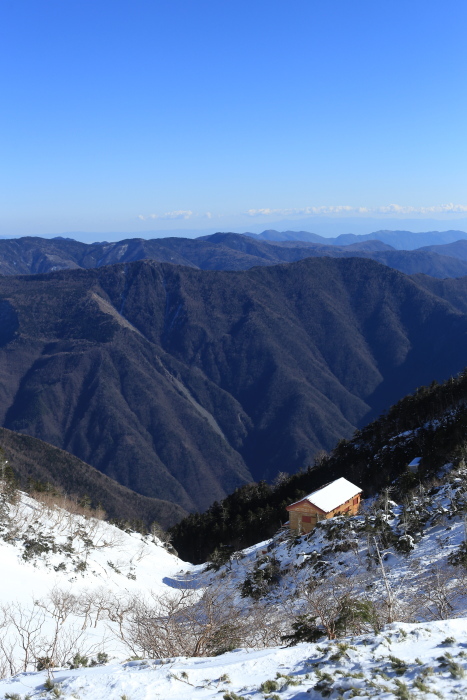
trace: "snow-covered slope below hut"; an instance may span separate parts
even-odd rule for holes
[[[240,649],[214,658],[171,658],[162,662],[137,660],[96,667],[71,670],[57,670],[50,681],[46,672],[21,674],[0,683],[0,698],[73,698],[77,700],[150,700],[223,699],[320,700],[324,697],[334,699],[351,697],[394,699],[427,698],[465,698],[467,690],[465,675],[467,668],[467,618],[433,623],[415,624],[394,623],[377,636],[360,636],[343,640],[300,644],[292,648],[275,648],[249,652]]]
[[[457,698],[467,696],[467,595],[466,552],[467,470],[462,460],[456,467],[448,465],[431,484],[417,484],[402,504],[395,504],[387,494],[365,505],[361,515],[323,521],[310,534],[298,536],[284,529],[271,539],[232,555],[217,569],[186,564],[169,552],[157,538],[119,530],[108,523],[47,506],[23,495],[18,504],[10,506],[9,522],[0,539],[0,566],[9,574],[0,578],[0,594],[5,610],[24,614],[23,626],[42,620],[41,635],[53,639],[55,629],[68,626],[68,636],[49,651],[31,656],[27,664],[17,649],[23,667],[4,668],[2,675],[11,677],[0,682],[0,699],[51,697],[120,700],[201,698],[297,700],[308,698]],[[217,647],[205,647],[229,652],[205,658],[158,653],[161,599],[175,601],[179,595],[191,606],[207,593],[198,615],[217,609],[212,622],[218,625]],[[119,636],[119,623],[125,618],[127,642],[139,620],[128,607],[149,599],[153,607],[140,608],[147,624],[158,633],[151,642],[136,640],[134,649]],[[284,646],[301,615],[310,625],[316,617],[316,642]],[[194,637],[190,610],[173,620]],[[15,637],[11,622],[0,630],[0,647]],[[94,668],[80,668],[74,652],[93,660]],[[53,655],[53,668],[36,672],[37,664],[47,664]],[[355,620],[341,615],[349,611],[366,613]],[[212,632],[207,624],[200,634],[198,621],[198,639]],[[128,660],[136,654],[148,659]],[[243,633],[250,625],[254,636]]]

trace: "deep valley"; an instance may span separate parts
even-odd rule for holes
[[[456,374],[465,366],[467,316],[456,292],[464,280],[431,281],[424,276],[411,278],[371,260],[320,258],[238,272],[198,270],[149,260],[86,270],[77,269],[32,276],[1,277],[0,282],[1,343],[0,358],[2,425],[64,449],[122,484],[145,496],[175,503],[185,511],[201,510],[251,480],[273,480],[279,471],[294,472],[310,465],[319,449],[330,449],[415,387]]]

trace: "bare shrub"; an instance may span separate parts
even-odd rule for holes
[[[35,601],[35,605],[45,611],[49,616],[57,621],[57,623],[61,625],[65,623],[69,616],[78,612],[78,597],[69,591],[66,591],[55,586],[51,591],[46,599]]]
[[[297,618],[296,623],[301,618],[307,625],[313,621],[317,631],[321,629],[331,640],[349,633],[358,634],[371,630],[378,630],[381,625],[375,602],[363,596],[357,586],[358,582],[356,578],[348,578],[344,576],[337,576],[321,582],[314,580],[309,581],[300,592],[302,603],[301,614]]]
[[[76,613],[82,620],[82,630],[91,627],[96,628],[99,620],[114,620],[117,616],[120,604],[119,598],[103,587],[92,590],[85,590],[80,593],[76,600]]]
[[[43,645],[43,629],[45,621],[44,611],[34,606],[28,610],[18,603],[13,603],[2,608],[5,624],[5,635],[0,642],[1,650],[5,656],[12,674],[34,668],[36,660],[41,656],[46,656],[42,653]]]
[[[133,652],[155,658],[164,658],[172,656],[197,656],[216,655],[240,646],[265,646],[280,642],[280,631],[277,619],[266,611],[265,606],[250,605],[243,610],[236,606],[233,599],[223,593],[217,587],[210,587],[203,592],[188,590],[179,591],[169,595],[152,594],[149,601],[134,601],[134,606],[121,627],[122,637],[127,645]]]
[[[9,607],[6,605],[0,606],[0,677],[3,678],[7,676],[12,675],[16,672],[16,667],[14,657],[14,653],[15,643],[8,638],[8,632],[10,625]]]
[[[279,645],[286,627],[288,618],[284,610],[284,605],[280,609],[270,605],[266,602],[259,601],[250,606],[245,614],[244,624],[245,626],[245,633],[241,645],[250,648],[264,648]]]
[[[1,606],[0,611],[0,672],[4,675],[11,675],[40,668],[50,671],[54,667],[68,665],[76,654],[87,655],[100,651],[107,640],[103,639],[99,643],[91,642],[86,638],[85,629],[74,616],[79,613],[77,597],[68,592],[54,589],[46,599],[34,602],[29,608],[17,603]]]
[[[456,571],[451,568],[437,566],[433,566],[428,573],[424,575],[417,588],[417,598],[420,609],[420,614],[424,619],[431,620],[443,620],[451,618],[455,616],[456,605],[465,595],[465,574],[460,570]]]

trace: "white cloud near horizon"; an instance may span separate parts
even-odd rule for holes
[[[422,207],[393,204],[375,207],[369,207],[345,205],[317,206],[310,206],[298,208],[266,208],[250,209],[240,214],[250,218],[269,217],[292,217],[298,219],[309,216],[356,215],[389,215],[422,215],[445,214],[467,214],[467,205],[448,203],[443,205],[421,206]],[[219,219],[224,219],[226,215],[214,214],[208,211],[201,213],[190,210],[175,210],[159,214],[154,213],[147,215],[140,214],[136,217],[141,221],[157,220],[164,221],[169,221],[197,219],[206,219],[210,220]]]
[[[150,219],[161,219],[165,220],[188,219],[192,218],[193,214],[192,210],[175,210],[177,211],[167,212],[160,215],[156,214],[152,214],[145,216],[140,214],[137,218],[143,221]]]
[[[467,205],[448,203],[448,204],[425,207],[406,206],[395,204],[390,204],[385,206],[373,207],[358,207],[346,205],[342,205],[295,208],[271,208],[249,209],[244,213],[251,217],[266,216],[296,216],[325,215],[346,213],[353,214],[423,214],[446,213],[467,213]]]
[[[206,212],[203,214],[199,214],[194,212],[190,210],[175,210],[177,211],[166,212],[163,214],[156,214],[144,215],[140,214],[136,217],[142,221],[159,219],[160,220],[188,220],[195,217],[204,217],[210,219],[213,217],[212,212]]]

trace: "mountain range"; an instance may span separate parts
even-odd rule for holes
[[[407,274],[422,273],[439,278],[467,276],[466,241],[458,240],[467,234],[455,230],[433,234],[416,234],[408,232],[378,232],[364,236],[347,235],[332,239],[305,232],[284,232],[266,231],[257,236],[232,233],[219,233],[194,239],[176,237],[149,240],[134,238],[112,243],[105,242],[89,244],[63,238],[48,239],[30,237],[0,241],[0,274],[7,275],[44,273],[64,269],[91,269],[117,263],[148,259],[207,270],[246,270],[256,266],[274,265],[283,262],[293,262],[309,257],[361,257],[370,258]],[[449,240],[457,237],[456,242],[429,246],[415,250],[401,250],[405,246],[411,248],[415,242]]]
[[[306,241],[328,245],[342,246],[372,240],[379,240],[388,244],[397,249],[412,250],[425,246],[444,245],[458,241],[467,237],[464,231],[457,230],[416,232],[404,230],[380,230],[367,234],[355,234],[351,233],[341,234],[336,237],[326,237],[306,231],[285,231],[281,232],[270,229],[257,234],[249,233],[244,235],[257,239],[276,242],[285,240]]]
[[[283,265],[257,267],[247,271],[207,271],[150,261],[0,278],[0,424],[6,428],[38,438],[67,451],[134,491],[149,497],[173,503],[185,511],[202,510],[243,484],[260,479],[272,480],[280,471],[294,472],[310,464],[318,450],[330,448],[408,392],[433,379],[444,379],[464,368],[467,333],[467,312],[461,302],[464,279],[438,280],[421,275],[412,279],[372,260],[320,257]]]

